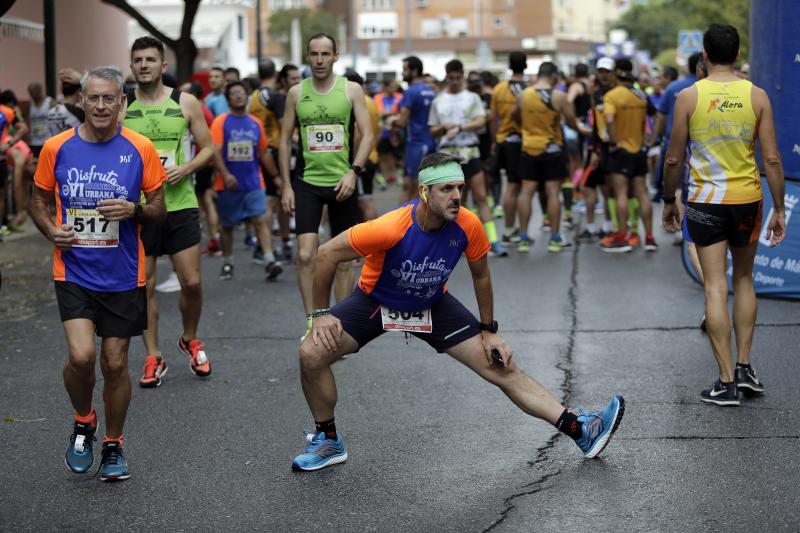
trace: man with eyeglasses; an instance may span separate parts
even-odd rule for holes
[[[146,261],[148,304],[148,326],[143,336],[147,352],[143,373],[138,383],[144,388],[159,387],[168,367],[158,344],[158,306],[156,296],[156,259],[162,255],[169,255],[181,286],[179,304],[183,329],[177,343],[180,351],[189,357],[191,371],[198,377],[208,377],[212,370],[202,342],[196,337],[203,303],[200,267],[200,238],[199,208],[192,177],[194,173],[204,168],[213,156],[214,151],[208,126],[203,115],[201,103],[192,95],[163,85],[162,76],[166,70],[163,43],[147,35],[135,40],[131,50],[131,70],[139,88],[127,94],[128,101],[124,121],[125,126],[149,138],[155,145],[166,173],[165,200],[168,214],[164,222],[145,228],[142,232]],[[192,138],[197,149],[196,155],[192,158]]]
[[[90,69],[81,78],[85,122],[47,140],[43,146],[34,178],[35,184],[30,213],[39,230],[55,245],[53,267],[56,296],[69,350],[63,373],[64,382],[74,410],[74,426],[64,460],[70,471],[81,474],[89,471],[93,463],[93,444],[98,423],[92,402],[95,379],[95,335],[101,337],[101,368],[104,380],[105,435],[99,477],[104,481],[127,479],[131,476],[122,450],[123,428],[131,395],[127,356],[131,337],[141,335],[147,324],[144,253],[140,237],[140,224],[155,223],[165,217],[162,183],[167,179],[155,148],[147,138],[119,125],[119,113],[125,102],[122,73],[115,66]],[[50,213],[49,204],[55,196],[55,220]],[[140,203],[142,193],[146,202]]]

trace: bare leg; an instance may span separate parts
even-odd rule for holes
[[[96,354],[94,337],[95,333],[94,323],[87,319],[74,319],[63,322],[68,348],[68,360],[64,366],[63,373],[64,384],[74,410],[78,415],[85,416],[91,414],[93,390],[95,383],[95,366]]]
[[[258,243],[261,249],[264,254],[273,254],[272,232],[268,225],[267,221],[271,220],[271,216],[268,216],[268,210],[266,214],[260,217],[254,217],[250,219],[251,223],[255,230]]]
[[[159,314],[158,305],[155,288],[156,284],[156,256],[146,256],[145,261],[147,304],[147,311],[148,319],[147,328],[143,333],[142,337],[146,350],[146,355],[158,355],[158,322]]]
[[[203,299],[200,268],[200,249],[198,244],[172,255],[171,258],[181,286],[179,301],[179,307],[182,317],[183,331],[182,336],[188,340],[196,338],[198,326],[202,310]]]
[[[645,228],[646,235],[652,235],[653,228],[652,211],[652,205],[647,190],[645,182],[645,178],[641,176],[636,176],[633,181],[633,194],[639,201],[639,212]]]
[[[757,301],[753,285],[752,273],[754,259],[758,245],[757,241],[745,247],[731,248],[733,263],[733,285],[734,291],[733,314],[733,321],[737,350],[737,362],[748,365],[757,314]]]
[[[726,274],[727,262],[727,240],[707,246],[697,246],[698,255],[705,277],[706,311],[706,320],[708,333],[714,355],[718,363],[720,380],[724,382],[729,382],[733,381],[732,355],[730,334],[731,330],[727,307],[728,287]]]
[[[335,280],[335,285],[334,289],[336,301],[339,302],[351,295],[354,286],[355,278],[355,271],[353,263],[350,261],[345,263],[341,263],[337,265]]]
[[[593,224],[595,219],[595,206],[597,202],[597,189],[593,187],[585,187],[583,191],[586,207],[586,211],[585,215],[587,224]]]
[[[493,220],[492,212],[488,204],[484,177],[482,170],[469,178],[467,178],[470,190],[472,194],[474,202],[478,208],[480,220],[483,222],[488,222]]]
[[[216,239],[219,229],[219,219],[214,198],[216,194],[214,190],[210,188],[204,192],[202,201],[206,215],[207,229],[209,235],[209,239]]]
[[[507,367],[503,368],[490,364],[485,357],[480,336],[476,336],[461,343],[447,350],[448,355],[467,366],[487,381],[498,386],[519,408],[528,414],[555,425],[565,408],[561,404],[546,388],[526,374],[512,361]]]
[[[306,337],[300,347],[299,353],[302,388],[313,417],[315,421],[324,421],[334,418],[334,411],[337,400],[337,389],[333,373],[329,367],[341,356],[352,353],[359,347],[356,342],[348,333],[343,332],[339,349],[333,352],[327,351],[322,344],[315,345],[310,335]]]
[[[545,183],[547,202],[547,212],[549,216],[551,231],[551,233],[558,233],[560,226],[560,217],[561,201],[559,195],[561,191],[561,180],[550,180]]]
[[[27,219],[28,199],[28,184],[25,173],[26,159],[19,149],[14,149],[11,153],[14,162],[13,171],[13,187],[16,212],[14,223],[17,226],[23,226]]]
[[[532,202],[534,193],[537,187],[536,181],[522,180],[521,190],[518,196],[517,203],[517,209],[519,220],[520,233],[528,233],[530,220],[532,212]]]
[[[505,227],[508,234],[514,227],[517,215],[517,200],[520,193],[521,186],[520,183],[512,183],[509,181],[507,183],[505,192],[503,196],[503,203]]]
[[[232,253],[233,243],[233,228],[228,228],[222,227],[220,234],[220,244],[222,249],[223,257],[231,257],[233,252]]]
[[[628,178],[621,174],[611,174],[611,180],[614,191],[616,204],[616,210],[618,225],[618,232],[627,234],[628,230]]]
[[[131,396],[131,382],[128,370],[128,351],[130,338],[107,337],[102,339],[101,354],[101,368],[104,378],[104,387],[103,394],[106,426],[105,433],[109,438],[121,438]]]
[[[312,312],[313,300],[312,294],[313,280],[313,265],[319,244],[319,235],[316,233],[305,233],[297,236],[298,244],[298,284],[302,299],[305,313],[307,315]]]

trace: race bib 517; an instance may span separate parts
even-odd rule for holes
[[[96,209],[82,209],[68,208],[66,211],[66,223],[72,226],[76,234],[76,238],[71,245],[75,247],[96,248],[117,247],[119,242],[119,222],[106,220]]]

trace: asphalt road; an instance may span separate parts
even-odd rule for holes
[[[170,367],[161,389],[134,389],[125,432],[131,480],[107,485],[94,476],[74,476],[64,468],[63,455],[71,428],[71,409],[60,378],[66,350],[50,278],[50,250],[44,239],[35,235],[0,244],[3,279],[0,309],[0,531],[124,530],[401,531],[678,531],[706,529],[788,531],[799,530],[800,431],[797,346],[800,342],[800,317],[796,303],[761,299],[752,358],[768,393],[735,409],[701,405],[698,393],[715,378],[716,369],[707,339],[696,326],[703,307],[702,290],[683,272],[678,250],[666,235],[657,234],[662,249],[654,254],[609,255],[586,243],[559,254],[547,254],[544,239],[539,237],[530,255],[491,260],[497,318],[519,364],[569,405],[596,409],[617,392],[626,397],[626,413],[618,433],[599,460],[585,460],[570,439],[558,435],[551,426],[522,414],[498,391],[446,356],[438,355],[418,340],[390,333],[334,367],[339,390],[337,425],[345,435],[349,462],[314,473],[292,473],[289,462],[303,448],[303,429],[312,423],[300,388],[296,353],[304,322],[292,266],[274,283],[266,283],[237,236],[236,277],[231,283],[218,281],[219,258],[203,260],[205,306],[200,332],[213,365],[213,376],[205,381],[195,378],[174,345],[181,328],[176,294],[160,295],[162,348]],[[476,306],[468,271],[463,262],[451,279],[451,291],[474,310]],[[132,342],[130,371],[137,380],[145,352],[139,339]],[[98,370],[95,406],[101,406],[102,378]],[[388,208],[396,192],[380,194],[380,204]],[[158,263],[161,280],[170,272],[168,262]]]

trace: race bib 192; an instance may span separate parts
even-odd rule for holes
[[[338,152],[344,150],[344,126],[341,124],[319,124],[315,125],[309,125],[306,127],[307,133],[307,143],[309,152]]]
[[[242,162],[253,161],[253,143],[249,140],[245,140],[243,141],[229,141],[227,145],[227,160],[233,162]]]
[[[106,220],[96,209],[82,209],[68,208],[66,211],[66,223],[72,226],[77,238],[72,243],[72,247],[98,248],[117,247],[119,242],[119,222]]]
[[[404,331],[422,333],[432,333],[432,322],[430,309],[419,311],[398,311],[382,306],[381,310],[382,326],[385,331]]]

